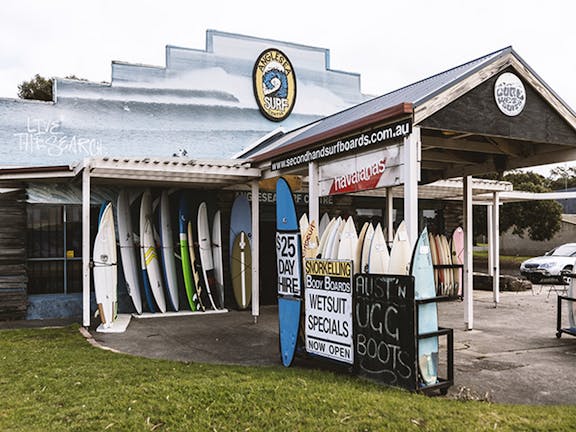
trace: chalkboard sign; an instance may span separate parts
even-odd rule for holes
[[[354,331],[355,365],[359,373],[389,385],[397,386],[412,390],[416,390],[418,374],[416,355],[417,338],[416,333],[415,316],[414,278],[410,276],[367,274],[357,274],[354,279],[355,301],[353,321]]]

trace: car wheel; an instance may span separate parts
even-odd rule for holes
[[[570,282],[571,278],[567,276],[564,276],[562,275],[566,273],[571,274],[574,267],[569,265],[569,266],[564,267],[564,268],[560,273],[559,281],[563,284],[568,285]]]
[[[534,284],[538,284],[541,281],[542,277],[542,276],[538,274],[534,274],[532,275],[528,275],[527,278],[530,282]]]

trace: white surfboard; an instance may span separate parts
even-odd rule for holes
[[[221,307],[224,307],[224,284],[223,261],[222,244],[221,221],[221,211],[217,210],[213,218],[212,227],[212,252],[214,267],[214,273],[217,284],[217,293],[218,301]]]
[[[217,285],[214,273],[214,265],[212,253],[211,237],[209,227],[206,202],[203,202],[199,205],[197,219],[197,227],[199,251],[202,275],[208,295],[214,309],[218,309],[217,308],[213,300],[217,290]]]
[[[329,222],[323,233],[320,237],[320,241],[318,249],[318,256],[325,258],[325,251],[327,242],[329,237],[330,231],[336,219],[334,218],[329,221]]]
[[[361,264],[361,273],[368,273],[369,261],[368,262],[369,256],[371,243],[374,235],[375,230],[373,224],[369,223],[362,243]]]
[[[309,225],[309,221],[306,213],[304,213],[299,220],[299,226],[301,237],[301,239],[303,239],[307,230]]]
[[[335,247],[334,246],[335,242],[337,245],[337,238],[340,226],[343,222],[341,217],[337,217],[330,231],[325,248],[324,253],[326,259],[336,259],[336,254],[334,254]]]
[[[108,203],[103,211],[98,230],[95,240],[93,252],[93,272],[96,302],[98,306],[99,314],[104,328],[109,328],[112,324],[116,317],[117,309],[117,262],[116,239],[113,216],[112,204]]]
[[[179,311],[178,284],[174,251],[174,240],[169,197],[167,191],[163,191],[161,196],[160,207],[160,220],[161,254],[163,268],[165,277],[164,281],[166,285],[170,303],[175,311]]]
[[[130,209],[129,199],[127,189],[122,189],[119,194],[117,201],[117,221],[120,251],[122,264],[127,290],[138,314],[142,314],[142,300],[138,272],[137,249],[134,242],[133,230]]]
[[[162,276],[159,259],[154,238],[154,230],[152,222],[152,211],[151,192],[148,190],[144,192],[141,203],[140,218],[141,230],[142,234],[141,241],[141,253],[143,257],[150,286],[156,304],[161,312],[166,312],[166,304],[163,291]]]
[[[368,257],[368,273],[377,274],[385,274],[389,272],[390,257],[387,244],[384,235],[380,222],[378,223],[375,229],[371,240]]]
[[[354,268],[354,273],[362,273],[362,250],[365,237],[369,224],[368,222],[365,222],[362,227],[360,232],[358,235],[358,239],[356,247],[356,258],[355,263],[359,266]]]
[[[396,232],[390,254],[390,262],[388,272],[390,274],[409,275],[410,263],[412,252],[412,247],[409,240],[405,222],[402,221]]]
[[[341,219],[338,228],[335,233],[334,242],[332,246],[332,250],[331,255],[333,259],[338,259],[338,254],[340,242],[343,230],[346,225],[346,221],[343,219]]]
[[[354,222],[350,215],[343,226],[338,247],[337,259],[344,260],[353,260],[353,272],[355,272],[359,265],[357,261],[356,250],[358,241],[358,237]]]
[[[327,227],[331,220],[328,214],[328,213],[325,212],[322,216],[318,227],[318,235],[321,239]]]

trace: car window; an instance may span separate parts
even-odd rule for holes
[[[566,244],[561,246],[560,246],[553,251],[552,256],[573,256],[576,252],[576,244]]]

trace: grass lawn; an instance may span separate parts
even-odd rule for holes
[[[105,351],[90,346],[74,326],[60,329],[0,330],[0,431],[7,431],[252,431],[420,431],[567,431],[576,428],[576,406],[516,406],[433,398],[379,386],[353,377],[321,371],[276,367],[242,367],[194,364],[144,359]]]

